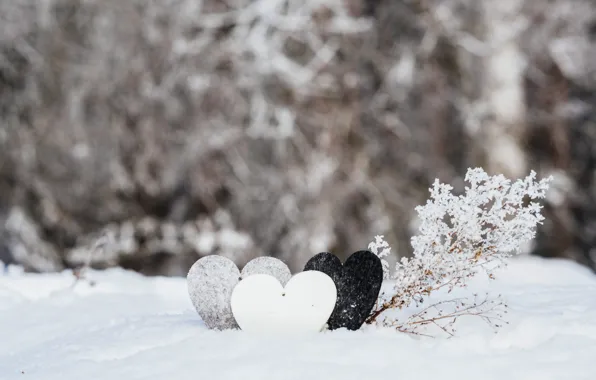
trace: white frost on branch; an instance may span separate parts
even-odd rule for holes
[[[526,178],[513,182],[502,175],[489,176],[483,169],[468,169],[465,179],[468,184],[463,195],[454,195],[452,186],[435,181],[430,191],[430,198],[425,205],[416,208],[421,221],[418,235],[412,238],[413,254],[411,258],[402,258],[397,264],[392,278],[394,282],[390,294],[384,294],[368,322],[379,322],[380,315],[389,310],[405,308],[413,304],[417,305],[433,292],[443,288],[449,292],[456,287],[465,287],[467,280],[482,270],[491,278],[495,279],[495,270],[506,264],[505,259],[519,252],[524,244],[535,238],[535,227],[545,219],[541,214],[542,207],[535,201],[545,198],[552,176],[536,182],[536,173],[532,171]],[[384,247],[378,257],[384,257],[389,245],[378,235],[375,242],[368,247]],[[401,330],[408,330],[410,320],[403,323],[385,319],[380,322],[385,325],[397,326]]]
[[[381,260],[383,271],[383,275],[384,279],[388,279],[390,277],[389,264],[386,260],[385,257],[389,256],[391,252],[391,248],[388,243],[388,242],[384,240],[384,236],[382,235],[375,236],[375,241],[370,243],[368,247],[369,250],[380,258]]]

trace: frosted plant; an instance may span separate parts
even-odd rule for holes
[[[457,287],[465,287],[467,280],[482,270],[493,280],[497,269],[506,264],[505,259],[519,252],[524,243],[534,238],[536,226],[542,222],[541,207],[536,201],[545,197],[551,177],[536,182],[536,173],[532,171],[526,178],[513,182],[501,175],[489,176],[482,168],[468,169],[465,179],[468,184],[463,195],[452,195],[453,188],[436,180],[430,190],[430,198],[425,205],[415,208],[420,218],[419,234],[412,238],[413,254],[412,258],[402,258],[396,265],[395,271],[391,276],[393,282],[389,292],[383,293],[368,322],[395,327],[402,331],[416,332],[419,327],[429,324],[436,325],[449,334],[454,333],[453,324],[460,315],[477,315],[498,328],[502,315],[498,308],[505,305],[500,297],[479,299],[477,294],[473,299],[455,299],[433,304],[402,322],[392,318],[379,318],[388,311],[407,308],[413,304],[419,306],[432,293],[442,289],[450,292]],[[380,235],[369,246],[381,259],[387,255],[390,248]]]
[[[391,248],[388,243],[384,239],[384,235],[375,235],[375,241],[370,243],[368,247],[369,250],[380,258],[381,260],[383,271],[383,278],[387,280],[390,276],[389,265],[385,258],[391,253]]]

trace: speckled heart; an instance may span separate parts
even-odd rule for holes
[[[322,252],[312,257],[307,263],[304,269],[305,271],[312,270],[323,272],[334,280],[337,290],[337,298],[336,305],[328,321],[328,328],[332,330],[340,328],[346,328],[350,330],[356,330],[360,328],[372,311],[379,294],[383,279],[383,273],[381,261],[376,255],[369,251],[358,251],[351,255],[343,265],[338,257],[328,252]]]
[[[288,266],[278,259],[266,256],[256,258],[247,263],[241,273],[233,261],[222,256],[210,255],[197,260],[190,269],[187,276],[187,284],[190,299],[197,312],[208,328],[221,330],[238,328],[231,309],[230,301],[233,290],[240,280],[255,274],[267,274],[273,276],[284,286],[292,276]]]

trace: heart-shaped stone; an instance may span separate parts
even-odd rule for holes
[[[285,285],[291,277],[291,273],[287,265],[278,259],[271,257],[258,257],[247,263],[241,273],[233,261],[222,256],[210,255],[197,260],[190,269],[187,275],[187,285],[190,299],[197,312],[208,328],[220,330],[238,328],[230,306],[230,301],[233,289],[241,280],[257,274],[269,274]]]
[[[372,252],[364,250],[356,252],[349,257],[343,266],[339,257],[327,252],[322,252],[312,257],[305,266],[304,271],[320,271],[330,276],[335,283],[337,290],[337,302],[333,312],[328,321],[328,328],[332,330],[345,327],[350,330],[356,330],[360,328],[370,314],[377,300],[383,280],[383,272],[381,260]]]
[[[261,333],[295,333],[318,332],[323,329],[336,304],[337,292],[333,280],[327,275],[321,272],[311,271],[297,274],[284,286],[276,279],[269,275],[253,275],[239,282],[233,291],[231,299],[231,307],[236,321],[243,331]]]

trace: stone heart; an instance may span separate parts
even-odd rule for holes
[[[322,272],[311,271],[309,272],[302,272],[292,277],[285,287],[276,279],[269,275],[253,275],[239,282],[233,291],[231,299],[231,307],[236,321],[243,331],[262,333],[293,333],[320,332],[324,327],[335,306],[337,294],[335,285],[332,279]]]
[[[370,314],[377,300],[383,279],[383,273],[381,261],[376,255],[369,251],[358,251],[351,255],[343,266],[339,257],[327,252],[322,252],[312,257],[305,266],[304,271],[320,271],[330,276],[335,283],[337,290],[337,302],[333,312],[328,322],[329,329],[332,330],[344,327],[350,330],[356,330],[360,328]]]
[[[285,263],[273,257],[258,257],[247,263],[241,273],[233,261],[224,257],[216,255],[209,255],[197,260],[190,269],[187,275],[187,286],[191,301],[197,312],[208,328],[220,330],[238,328],[230,307],[230,299],[234,288],[241,280],[257,274],[267,274],[273,276],[283,284],[287,283],[291,277],[291,272]]]

